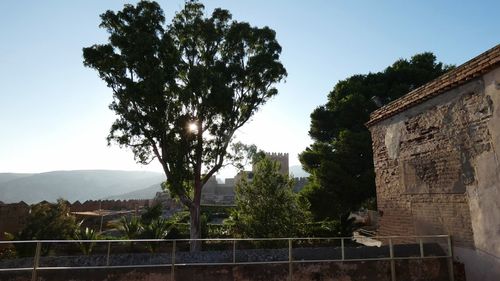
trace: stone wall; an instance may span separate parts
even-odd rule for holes
[[[23,202],[11,204],[4,204],[0,205],[0,240],[5,240],[5,232],[11,233],[15,233],[19,231],[24,225],[29,212],[30,206]]]
[[[307,263],[293,264],[293,280],[310,281],[339,281],[346,280],[355,281],[359,280],[382,281],[391,281],[390,265],[389,261],[371,261],[369,262],[355,262]],[[175,281],[190,281],[194,280],[215,281],[281,281],[288,280],[289,272],[288,264],[263,264],[261,265],[242,265],[184,266],[176,266],[175,271]],[[123,269],[62,270],[39,271],[38,281],[117,281],[167,281],[174,280],[171,276],[171,270],[168,266],[161,268]],[[429,259],[425,260],[396,261],[396,280],[415,281],[442,281],[449,280],[446,260],[440,259]],[[0,272],[0,279],[7,281],[18,281],[31,280],[31,272]],[[458,278],[454,280],[462,280]]]
[[[101,209],[106,210],[137,210],[142,208],[146,206],[149,206],[153,204],[153,200],[143,199],[141,200],[89,200],[82,203],[77,201],[70,205],[70,209],[72,212],[76,212],[93,211]]]
[[[500,275],[500,185],[500,98],[500,68],[498,67],[466,83],[420,103],[388,118],[371,124],[378,207],[382,214],[379,231],[379,235],[408,235],[451,234],[458,259],[464,261],[469,280],[496,280]],[[478,267],[472,263],[481,256],[484,265],[489,264],[496,266]]]
[[[25,225],[31,206],[22,201],[18,203],[4,204],[0,204],[0,240],[5,240],[5,232],[12,233],[18,233]],[[138,210],[153,203],[153,200],[89,200],[82,203],[77,201],[69,206],[72,212],[94,211],[99,209],[108,210]]]
[[[274,161],[276,161],[280,163],[280,170],[279,172],[284,175],[288,175],[289,173],[289,154],[287,153],[274,153],[276,152],[268,153],[266,151],[266,157]]]

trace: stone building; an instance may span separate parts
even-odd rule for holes
[[[224,183],[218,183],[215,176],[212,176],[205,185],[202,190],[202,204],[213,204],[230,205],[234,203],[235,192],[234,188],[235,186],[234,179],[225,179]]]
[[[225,179],[224,183],[218,183],[214,176],[208,180],[202,190],[202,204],[213,204],[230,205],[234,204],[235,198],[235,189],[236,183],[240,181],[243,175],[252,180],[255,167],[252,167],[252,171],[241,171],[233,178]],[[265,154],[267,158],[280,163],[280,173],[284,175],[289,175],[289,154],[287,153],[266,152]],[[295,178],[294,191],[299,192],[307,183],[307,178]]]
[[[266,151],[266,157],[272,160],[280,163],[280,173],[284,175],[288,175],[289,173],[289,154],[287,153],[277,153],[271,152],[273,153],[267,153]]]
[[[500,44],[442,76],[373,112],[367,125],[372,134],[374,163],[376,176],[378,210],[383,214],[380,220],[379,235],[416,235],[451,234],[455,259],[464,263],[468,280],[500,280]]]

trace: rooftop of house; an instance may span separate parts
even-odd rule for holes
[[[459,86],[475,78],[480,76],[494,68],[500,65],[500,43],[494,47],[430,82],[410,92],[404,96],[389,103],[371,113],[369,121],[365,125],[369,127],[381,121],[389,118],[409,108],[419,104],[426,100],[441,94],[451,89]]]

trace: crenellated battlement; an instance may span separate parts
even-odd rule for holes
[[[288,153],[274,152],[265,152],[265,155],[271,157],[284,157],[288,158],[289,156],[289,154]]]
[[[295,177],[294,179],[293,177],[294,182],[294,186],[293,188],[295,192],[298,192],[302,190],[305,186],[309,182],[308,177]]]
[[[288,175],[289,173],[289,155],[288,153],[272,152],[265,152],[266,157],[267,157],[272,160],[276,161],[280,163],[280,172],[283,174]]]
[[[308,177],[294,177],[294,179],[293,177],[294,181],[299,183],[300,182],[306,182],[308,181]]]

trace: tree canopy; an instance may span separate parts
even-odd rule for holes
[[[17,233],[9,234],[11,240],[58,240],[73,239],[78,226],[75,220],[75,217],[71,215],[68,202],[60,198],[55,204],[46,202],[42,202],[37,204],[32,205],[24,227]],[[34,250],[31,244],[16,244],[16,249],[21,256],[30,255],[32,254]],[[43,245],[42,250],[42,254],[47,254],[52,244],[48,243]]]
[[[304,188],[303,193],[311,203],[311,209],[316,219],[338,218],[343,214],[360,207],[368,199],[375,196],[374,173],[370,133],[364,124],[369,120],[369,114],[378,107],[376,103],[385,104],[398,98],[448,71],[451,67],[436,61],[436,57],[430,52],[415,55],[409,60],[399,59],[383,71],[364,75],[355,75],[338,82],[329,94],[327,103],[315,109],[311,115],[311,125],[309,133],[314,142],[301,153],[299,158],[305,170],[311,174],[309,184]]]
[[[235,131],[246,123],[259,107],[278,92],[274,85],[286,77],[286,71],[280,61],[281,48],[272,29],[253,27],[249,23],[233,20],[229,11],[218,8],[209,16],[204,16],[204,6],[196,1],[187,1],[183,9],[175,15],[170,24],[165,24],[165,16],[157,2],[141,1],[134,5],[125,5],[123,10],[117,12],[109,11],[101,15],[101,26],[109,33],[108,43],[95,45],[83,49],[84,64],[97,70],[100,76],[113,91],[113,101],[109,106],[118,116],[111,129],[107,140],[132,149],[137,161],[144,164],[150,163],[155,157],[160,162],[167,177],[167,185],[172,194],[176,195],[191,210],[191,238],[200,238],[200,226],[199,213],[202,187],[226,162],[242,155],[229,152]]]
[[[308,209],[307,201],[303,200],[299,195],[293,192],[293,180],[288,175],[284,175],[279,172],[279,163],[266,158],[263,158],[254,165],[255,169],[251,181],[244,176],[237,185],[236,190],[236,206],[231,216],[237,232],[244,237],[292,237],[300,235],[310,216]]]
[[[32,205],[24,227],[16,236],[16,240],[46,240],[69,239],[73,238],[74,231],[77,227],[75,217],[71,215],[68,203],[62,199],[59,199],[56,204],[44,202]]]

